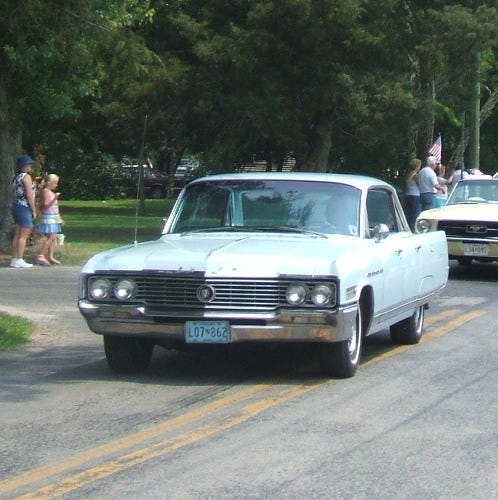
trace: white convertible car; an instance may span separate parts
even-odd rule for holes
[[[449,258],[458,260],[461,265],[469,265],[474,260],[482,262],[498,261],[498,179],[483,175],[481,176],[470,176],[459,182],[452,191],[445,205],[439,208],[425,211],[420,214],[416,223],[416,231],[422,233],[444,229],[448,244]]]
[[[103,336],[107,362],[115,372],[132,373],[148,367],[155,344],[166,348],[202,348],[215,344],[252,343],[314,343],[322,372],[328,376],[352,377],[359,365],[363,337],[389,328],[393,342],[415,344],[420,340],[427,303],[446,285],[448,273],[447,242],[443,231],[415,234],[410,231],[394,188],[380,180],[361,176],[309,173],[249,173],[214,175],[193,181],[181,193],[158,240],[114,249],[92,257],[81,270],[78,306],[91,330]]]

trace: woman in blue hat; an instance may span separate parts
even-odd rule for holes
[[[26,263],[23,258],[27,240],[32,232],[36,215],[35,195],[33,183],[30,173],[34,161],[29,155],[22,155],[16,159],[17,170],[11,184],[12,208],[12,213],[15,225],[13,241],[13,256],[9,267],[18,268],[28,268],[33,267],[33,264]]]

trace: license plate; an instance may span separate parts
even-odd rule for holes
[[[486,244],[472,243],[468,243],[464,244],[464,255],[469,256],[488,256],[488,245]]]
[[[217,343],[229,343],[231,339],[230,330],[230,326],[228,321],[221,321],[217,322],[211,321],[188,321],[185,325],[185,341],[188,343],[206,343],[210,344]]]

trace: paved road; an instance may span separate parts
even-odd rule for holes
[[[14,269],[7,267],[0,267],[0,310],[15,315],[21,315],[33,321],[39,326],[33,341],[27,346],[22,348],[20,352],[4,354],[4,356],[20,355],[27,352],[40,352],[48,348],[64,345],[71,346],[100,346],[101,339],[90,333],[77,308],[77,298],[79,267],[60,266],[46,267],[36,266],[30,269]]]
[[[379,335],[367,342],[361,366],[355,378],[347,380],[321,380],[303,352],[271,353],[257,358],[248,353],[229,360],[158,351],[147,374],[130,377],[115,376],[106,367],[100,337],[90,333],[76,309],[78,268],[0,269],[0,309],[29,316],[42,326],[33,343],[16,351],[0,355],[0,498],[13,498],[26,493],[45,498],[132,498],[142,499],[230,498],[349,498],[360,499],[383,498],[495,498],[498,487],[498,400],[496,394],[498,367],[496,325],[498,266],[473,266],[469,269],[453,267],[449,286],[428,312],[424,339],[418,346],[391,346],[387,335]]]

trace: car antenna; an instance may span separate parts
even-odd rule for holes
[[[143,196],[143,157],[145,138],[146,130],[147,126],[148,114],[145,114],[144,123],[141,144],[138,161],[138,183],[137,188],[135,216],[134,239],[134,245],[137,245],[138,219],[139,205],[143,214],[145,211],[145,202]]]

